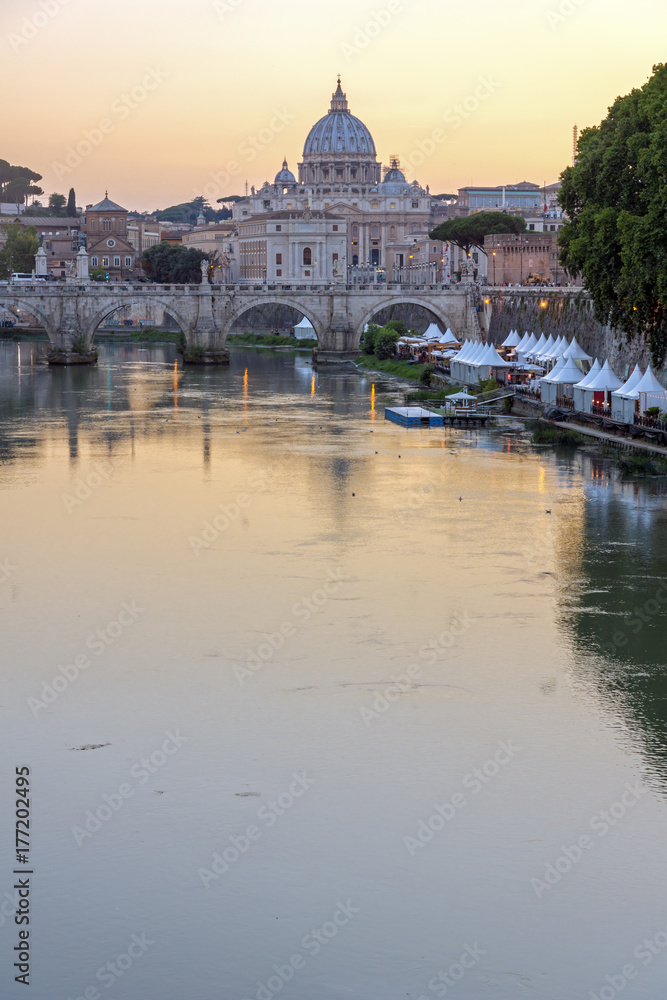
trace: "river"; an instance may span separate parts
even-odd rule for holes
[[[384,421],[383,405],[397,397],[393,384],[351,369],[313,371],[308,354],[233,348],[230,369],[182,369],[171,347],[102,344],[97,368],[49,370],[42,362],[46,344],[0,340],[0,617],[2,628],[1,917],[2,997],[26,996],[11,967],[17,943],[13,795],[15,768],[30,768],[30,996],[36,1000],[273,1000],[395,1000],[614,997],[657,999],[667,987],[667,908],[662,878],[667,854],[667,714],[665,674],[667,491],[661,480],[627,484],[589,455],[533,448],[518,421],[498,430],[404,429]]]

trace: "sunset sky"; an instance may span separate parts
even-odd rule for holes
[[[327,110],[339,71],[353,113],[371,129],[381,162],[399,154],[409,180],[416,177],[434,192],[455,191],[463,185],[555,181],[572,156],[572,127],[597,124],[615,98],[642,84],[667,53],[667,5],[658,0],[497,0],[445,4],[431,0],[342,0],[332,4],[304,4],[289,0],[101,0],[3,0],[0,15],[4,76],[0,157],[42,172],[45,192],[76,190],[79,206],[98,200],[105,192],[128,209],[153,210],[206,193],[211,201],[274,177],[285,154],[295,174],[308,130]]]

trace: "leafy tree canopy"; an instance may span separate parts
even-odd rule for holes
[[[35,227],[25,227],[18,223],[1,226],[7,239],[0,253],[0,280],[5,280],[14,272],[31,273],[35,267],[35,255],[39,247],[39,241]]]
[[[561,261],[570,274],[580,273],[593,300],[598,320],[622,328],[631,338],[647,333],[655,362],[661,365],[667,352],[667,178],[667,66],[659,64],[644,87],[616,100],[600,125],[581,132],[576,165],[563,171],[559,201],[569,217],[560,234]]]
[[[72,187],[69,192],[67,203],[66,213],[68,217],[77,217],[76,204],[76,197],[75,192]]]
[[[229,209],[214,210],[202,196],[197,196],[192,201],[172,206],[154,213],[156,221],[191,224],[195,225],[198,217],[202,214],[206,222],[221,221],[232,216]]]
[[[485,235],[521,233],[525,231],[526,225],[525,220],[521,217],[502,212],[481,212],[476,214],[446,221],[435,228],[430,234],[431,239],[452,243],[458,246],[468,254],[473,246],[483,249]]]
[[[141,265],[148,278],[155,282],[163,284],[170,284],[201,283],[201,261],[205,259],[207,255],[199,250],[162,242],[151,247],[142,254]]]
[[[19,192],[21,199],[17,204],[21,204],[26,194],[32,194],[37,192],[31,190],[31,186],[42,179],[41,175],[26,167],[10,165],[8,161],[0,159],[0,200],[16,200],[15,194]],[[20,188],[16,185],[11,193],[8,189],[9,185],[20,180],[25,182]],[[38,193],[42,193],[40,188]]]

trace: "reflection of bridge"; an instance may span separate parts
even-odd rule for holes
[[[260,306],[284,305],[294,308],[311,322],[318,340],[318,357],[322,360],[344,360],[356,356],[364,327],[381,310],[398,305],[413,305],[429,310],[444,329],[449,326],[458,333],[477,335],[479,330],[471,286],[461,285],[451,289],[438,285],[250,285],[194,285],[116,284],[112,286],[90,283],[80,285],[39,283],[34,286],[18,286],[2,283],[0,287],[0,307],[26,310],[42,326],[55,346],[65,350],[80,337],[90,346],[99,327],[117,311],[137,306],[161,308],[170,314],[180,327],[189,345],[198,344],[212,350],[223,346],[230,330],[247,310]]]

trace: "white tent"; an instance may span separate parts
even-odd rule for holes
[[[581,378],[581,371],[576,365],[573,359],[568,358],[562,366],[546,380],[547,388],[548,401],[557,403],[559,396],[565,396],[571,399],[573,398],[573,392],[572,388]],[[544,393],[542,397],[544,400]]]
[[[545,347],[546,339],[543,332],[537,343],[530,353],[531,353],[531,356],[537,357],[541,354]]]
[[[543,402],[555,403],[558,392],[556,386],[558,374],[561,370],[567,366],[567,359],[561,357],[550,373],[539,380],[540,382],[540,395]],[[581,373],[577,372],[580,378]]]
[[[529,338],[525,345],[522,349],[517,348],[517,352],[523,355],[527,355],[531,354],[535,347],[537,343],[537,339],[533,333],[531,333]]]
[[[435,323],[431,323],[426,330],[421,336],[428,341],[442,342],[442,334],[439,327]]]
[[[635,408],[635,401],[637,397],[631,395],[633,390],[637,387],[643,376],[643,374],[638,364],[635,367],[627,380],[621,387],[612,393],[611,410],[613,419],[627,422],[633,419]]]
[[[573,337],[569,347],[564,351],[564,356],[575,360],[586,361],[591,361],[592,359],[579,345],[575,337]]]
[[[551,333],[546,341],[539,356],[540,359],[546,359],[555,345],[555,342]]]
[[[501,346],[509,348],[514,348],[518,346],[520,339],[517,331],[511,331],[510,333],[503,342]]]
[[[576,383],[573,389],[574,407],[576,411],[582,411],[584,407],[584,403],[585,399],[583,390],[589,382],[594,380],[597,375],[601,370],[601,366],[597,358],[596,358],[589,372],[580,382]]]
[[[623,402],[624,419],[628,422],[634,422],[635,413],[643,413],[650,407],[657,406],[662,410],[667,410],[667,392],[655,376],[649,364],[646,372],[632,390],[626,393]]]
[[[313,326],[308,319],[304,316],[300,322],[294,327],[294,337],[298,339],[316,339],[316,337]]]
[[[611,417],[611,393],[622,385],[622,381],[615,375],[607,359],[597,375],[583,387],[583,412],[591,412],[593,403],[605,405]]]
[[[530,338],[530,334],[526,331],[523,336],[520,340],[516,348],[517,354],[522,353],[525,349],[528,343]]]
[[[446,334],[441,338],[441,343],[450,344],[458,344],[459,342],[456,336],[451,329],[452,328],[447,327]]]

